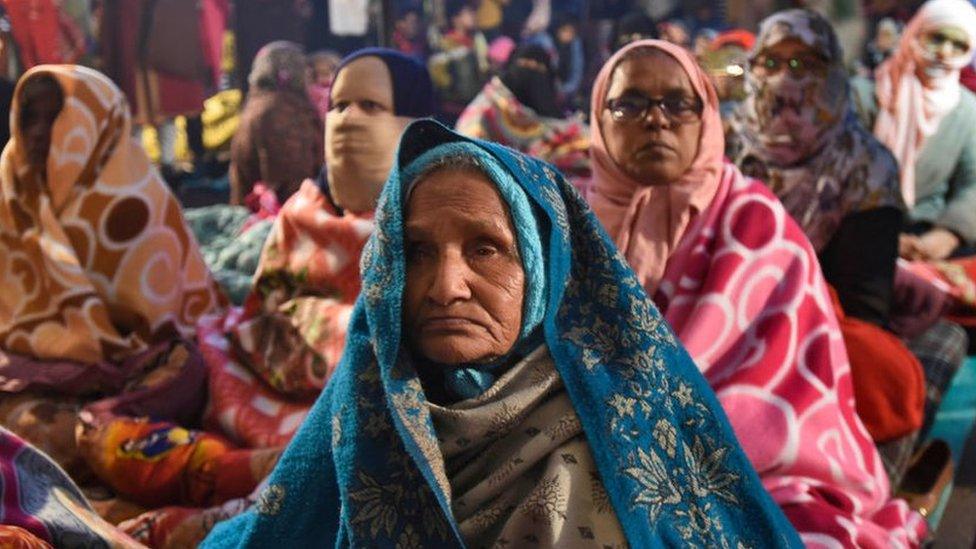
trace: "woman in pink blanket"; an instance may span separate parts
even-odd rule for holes
[[[723,158],[724,140],[715,91],[689,52],[661,41],[646,40],[631,44],[614,55],[603,68],[594,86],[591,116],[594,181],[588,197],[593,208],[718,395],[745,450],[767,488],[810,547],[867,547],[918,546],[925,531],[925,523],[902,502],[891,500],[889,485],[876,449],[855,412],[848,359],[815,254],[805,235],[763,184],[746,178]]]

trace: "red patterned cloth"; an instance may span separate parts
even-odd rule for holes
[[[236,359],[226,334],[232,331],[239,325],[243,312],[241,308],[234,308],[224,317],[205,317],[198,326],[198,336],[202,352],[209,369],[209,403],[204,416],[205,427],[210,431],[223,433],[232,440],[247,447],[264,448],[286,445],[304,418],[314,401],[312,397],[296,400],[288,399],[262,381],[253,371]]]
[[[457,131],[467,136],[499,143],[553,164],[570,180],[587,180],[590,175],[589,148],[589,129],[583,121],[577,118],[559,119],[543,117],[520,102],[497,76],[487,83],[479,94],[462,112],[456,124]]]
[[[361,286],[358,260],[374,226],[372,218],[340,213],[312,181],[305,181],[299,191],[282,206],[263,250],[254,288],[242,308],[233,308],[225,315],[204,317],[198,325],[198,342],[208,369],[209,401],[203,418],[206,431],[219,434],[245,450],[230,454],[249,461],[252,487],[269,472],[281,450],[292,438],[341,358],[349,317]],[[253,497],[232,499],[211,498],[209,508],[167,507],[146,513],[124,524],[122,528],[141,542],[160,547],[188,547],[202,540],[216,521],[240,514],[253,503]],[[181,498],[184,504],[200,504],[200,497],[194,502]],[[229,485],[236,489],[244,488],[244,482]]]
[[[924,520],[892,495],[880,456],[856,412],[850,365],[834,310],[814,252],[803,233],[762,183],[727,174],[710,206],[690,226],[669,260],[655,300],[717,394],[745,451],[769,491],[806,542],[811,547],[907,547],[918,546],[926,529]]]

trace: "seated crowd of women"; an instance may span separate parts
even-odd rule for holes
[[[927,537],[924,505],[895,496],[901,477],[967,349],[965,330],[945,317],[951,296],[934,290],[935,263],[971,253],[976,232],[976,100],[957,80],[976,47],[976,10],[965,0],[929,0],[915,16],[894,56],[877,69],[876,79],[849,81],[833,28],[813,11],[787,10],[764,20],[750,57],[745,96],[724,122],[715,88],[691,52],[664,41],[640,40],[621,47],[604,65],[593,86],[589,123],[547,120],[544,52],[524,46],[460,118],[457,133],[428,118],[436,114],[430,76],[417,61],[387,49],[361,49],[340,62],[331,83],[321,173],[293,164],[305,181],[270,181],[278,200],[244,307],[231,307],[210,273],[179,206],[133,139],[126,99],[105,76],[77,66],[41,66],[24,75],[15,93],[11,138],[0,164],[0,544],[234,547],[276,545],[649,547],[653,546],[918,547]],[[261,52],[254,69],[280,75],[276,63],[295,64],[292,45],[276,43]],[[260,105],[300,86],[253,78]],[[251,190],[243,168],[234,177],[240,199]],[[255,114],[252,133],[276,123]]]

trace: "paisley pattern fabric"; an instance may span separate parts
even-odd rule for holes
[[[142,546],[100,518],[91,507],[80,490],[62,469],[47,456],[6,429],[0,426],[0,547],[37,547],[136,548]]]
[[[847,215],[881,207],[905,208],[898,181],[898,165],[891,153],[861,125],[851,105],[847,73],[839,43],[829,22],[809,10],[787,10],[764,20],[753,56],[785,40],[795,40],[819,52],[828,62],[827,75],[810,74],[800,79],[793,77],[785,70],[774,76],[759,77],[751,70],[745,74],[747,97],[735,112],[730,122],[731,131],[727,132],[726,152],[746,175],[764,181],[800,225],[818,253],[827,245]],[[796,145],[785,148],[778,141],[784,133],[795,137]]]
[[[578,417],[598,472],[628,544],[637,547],[669,545],[748,546],[799,546],[799,539],[764,490],[739,447],[713,394],[579,195],[551,167],[498,145],[471,141],[495,157],[519,183],[545,223],[542,236],[547,248],[548,305],[543,325],[545,344]],[[217,526],[203,547],[334,543],[353,546],[456,547],[465,545],[451,509],[453,498],[429,405],[414,366],[402,355],[401,303],[405,279],[403,240],[403,186],[399,170],[433,146],[466,139],[429,120],[412,123],[402,138],[397,164],[377,207],[376,231],[363,256],[364,287],[353,314],[343,361],[275,469],[254,510]]]
[[[64,359],[87,363],[123,359],[146,349],[150,344],[176,336],[191,337],[197,319],[220,304],[221,298],[184,220],[178,203],[131,135],[131,122],[127,103],[119,90],[106,77],[90,69],[73,66],[40,66],[21,78],[11,112],[12,137],[0,160],[0,345],[4,350],[41,359]],[[64,106],[53,125],[46,182],[29,167],[19,128],[20,92],[25,82],[42,75],[53,77],[63,90]]]
[[[712,204],[689,229],[668,263],[655,301],[718,396],[745,451],[771,494],[797,529],[808,547],[916,547],[925,533],[924,521],[901,500],[893,500],[880,456],[855,411],[849,361],[816,256],[802,231],[762,183],[744,178],[730,165],[726,165],[726,176]]]

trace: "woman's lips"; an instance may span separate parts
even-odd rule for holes
[[[354,151],[361,150],[368,146],[368,142],[358,139],[351,139],[348,138],[344,139],[335,139],[329,144],[335,151]]]
[[[652,142],[641,147],[636,151],[635,156],[639,157],[646,156],[657,156],[665,154],[672,154],[676,153],[675,148],[663,142]]]
[[[423,330],[436,331],[453,331],[466,330],[471,328],[480,326],[481,324],[469,318],[456,316],[440,316],[426,319],[422,321],[421,326]]]

